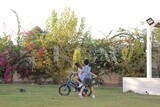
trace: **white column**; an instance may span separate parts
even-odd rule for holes
[[[146,53],[147,52],[146,54],[148,55],[146,55],[147,59],[147,78],[152,78],[152,27],[150,26],[148,26],[147,31],[147,43],[146,41],[147,45],[146,43],[147,49]]]

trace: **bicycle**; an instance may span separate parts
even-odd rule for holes
[[[73,74],[72,72],[67,79],[67,81],[59,87],[59,94],[65,96],[69,95],[71,91],[71,85],[75,90],[75,92],[80,92],[80,91],[82,87],[78,87],[78,84],[72,81],[71,78]],[[87,86],[85,86],[85,88],[82,94],[84,96],[90,96],[92,93],[90,88],[87,84]]]

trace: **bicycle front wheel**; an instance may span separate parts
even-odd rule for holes
[[[69,95],[71,91],[70,87],[68,86],[66,85],[68,84],[64,84],[60,86],[59,89],[59,94],[65,96]]]

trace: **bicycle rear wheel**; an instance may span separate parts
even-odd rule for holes
[[[59,94],[65,96],[69,95],[71,91],[70,87],[68,86],[66,85],[68,84],[64,84],[60,86],[59,89]]]
[[[86,86],[82,94],[84,96],[90,96],[92,93],[91,88],[88,86]]]

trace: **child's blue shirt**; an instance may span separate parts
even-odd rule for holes
[[[83,82],[85,78],[87,78],[91,79],[91,74],[90,76],[89,71],[91,71],[91,67],[87,65],[83,67],[82,70],[82,80]]]

